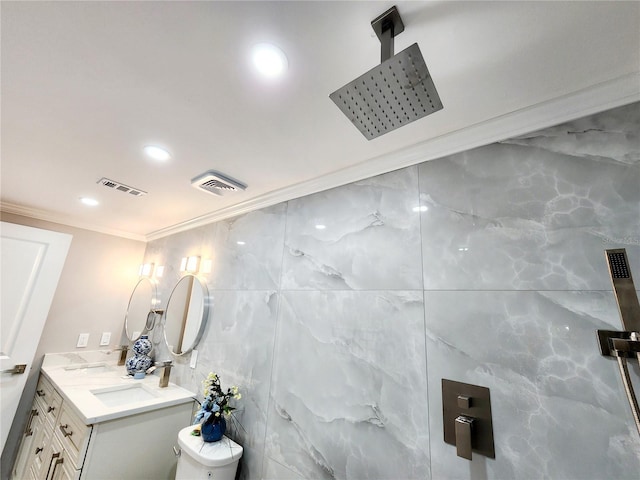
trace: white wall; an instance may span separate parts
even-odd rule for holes
[[[143,258],[145,247],[144,242],[127,239],[3,212],[1,217],[2,221],[66,233],[73,235],[72,242],[40,341],[26,387],[5,448],[2,454],[2,479],[7,478],[17,449],[20,436],[33,395],[42,358],[45,353],[74,351],[79,333],[90,333],[88,349],[113,348],[119,340],[129,297],[138,280],[138,270]],[[112,332],[111,346],[107,347],[98,347],[102,332]]]

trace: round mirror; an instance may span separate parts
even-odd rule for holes
[[[207,287],[199,278],[193,275],[185,275],[175,286],[170,296],[165,313],[165,342],[170,352],[175,355],[182,355],[191,351],[197,344],[202,336],[209,313],[209,299]]]
[[[154,283],[148,278],[141,278],[134,289],[129,301],[127,312],[125,319],[125,329],[127,337],[132,341],[137,340],[143,331],[145,327],[149,313],[154,308],[156,295],[156,288]]]

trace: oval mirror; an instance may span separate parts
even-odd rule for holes
[[[134,289],[130,298],[125,319],[125,329],[127,337],[131,341],[137,340],[143,331],[145,327],[149,313],[154,308],[156,296],[156,288],[154,283],[148,278],[141,278]]]
[[[170,296],[165,313],[165,326],[164,330],[166,346],[172,354],[179,356],[188,353],[196,346],[203,334],[209,314],[209,301],[208,290],[205,283],[195,276],[187,274],[178,281]]]

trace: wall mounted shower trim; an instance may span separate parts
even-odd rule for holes
[[[628,367],[628,359],[637,359],[640,364],[640,304],[638,300],[625,249],[612,249],[604,251],[608,262],[611,279],[624,331],[597,330],[597,336],[601,355],[616,358],[625,391],[639,435],[640,433],[640,408],[634,390]]]

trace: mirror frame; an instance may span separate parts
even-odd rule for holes
[[[132,342],[136,341],[144,332],[147,329],[149,313],[154,311],[157,300],[157,288],[156,283],[147,277],[141,277],[136,284],[131,294],[127,308],[127,311],[125,315],[124,330],[126,337]],[[136,290],[144,283],[148,283],[151,288],[151,298],[148,311],[146,313],[142,321],[142,326],[140,329],[140,335],[134,339],[132,335],[134,331],[130,331],[129,324],[129,317],[132,301],[136,294]]]
[[[179,357],[191,352],[199,343],[204,333],[208,321],[210,308],[210,301],[209,292],[206,283],[200,279],[197,275],[191,274],[184,274],[178,281],[173,288],[164,311],[164,324],[163,333],[165,345],[171,354]],[[168,316],[172,298],[183,280],[192,276],[194,284],[197,282],[201,289],[203,295],[202,310],[202,314],[199,319],[200,323],[194,340],[188,348],[179,353],[174,352],[170,347],[167,337],[167,322],[170,321]]]

